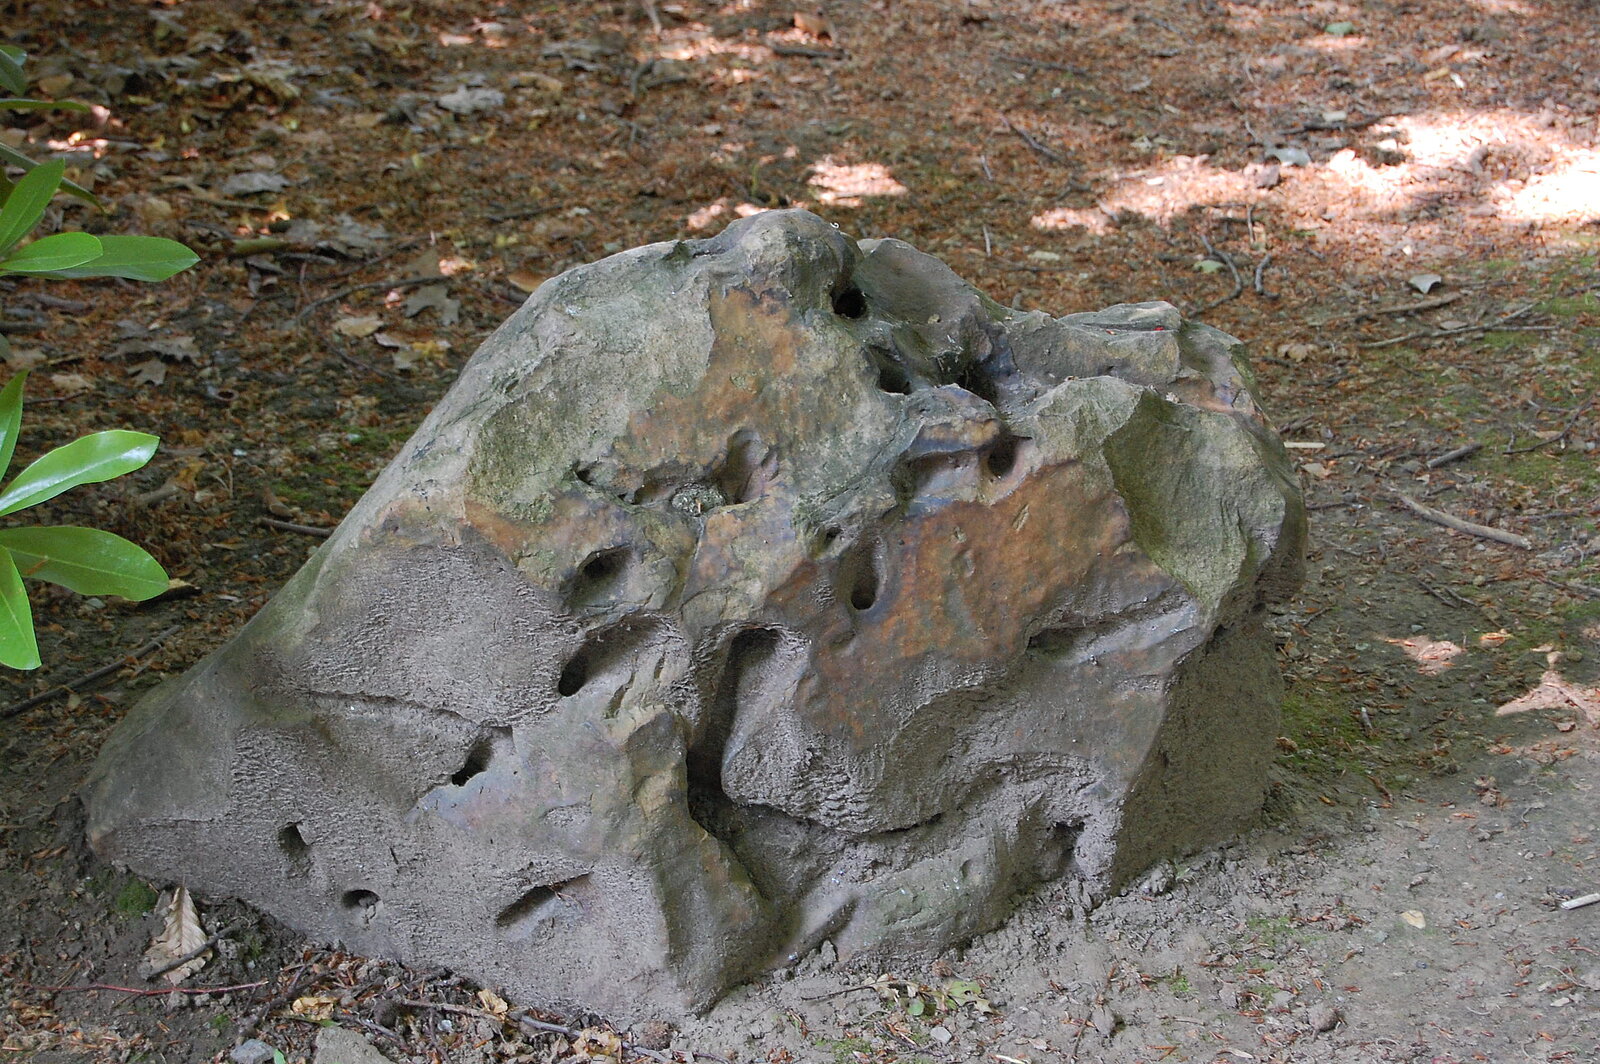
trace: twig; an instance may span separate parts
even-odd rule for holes
[[[1273,258],[1273,252],[1267,252],[1257,265],[1254,272],[1253,285],[1255,291],[1266,298],[1273,299],[1278,298],[1278,293],[1268,291],[1264,288],[1263,279],[1264,270]]]
[[[227,993],[253,989],[266,985],[266,980],[247,984],[203,987],[135,988],[106,984],[93,984],[69,986],[40,986],[23,983],[31,990],[46,993],[81,992],[101,991],[123,993],[138,996],[163,996],[174,993],[193,995],[203,995]]]
[[[1196,317],[1240,296],[1244,290],[1244,282],[1230,255],[1216,250],[1206,236],[1202,233],[1200,238],[1209,255],[1223,262],[1228,268],[1234,280],[1234,289],[1229,294],[1190,311],[1189,316]]]
[[[779,42],[768,42],[767,45],[775,55],[782,56],[838,60],[845,58],[845,53],[842,49],[828,50],[799,45],[787,44]]]
[[[1579,419],[1591,408],[1600,397],[1600,391],[1596,391],[1580,406],[1573,412],[1564,428],[1559,433],[1528,446],[1520,448],[1506,448],[1505,454],[1520,454],[1534,451],[1566,438],[1577,424]]]
[[[1481,449],[1481,443],[1474,442],[1456,448],[1445,453],[1428,460],[1425,464],[1428,469],[1435,469],[1455,461],[1468,457]]]
[[[1054,162],[1061,163],[1065,162],[1065,157],[1042,143],[1022,128],[1012,123],[1007,115],[1002,114],[1001,118],[1007,129],[1017,135],[1033,150],[1042,156]]]
[[[321,307],[345,298],[350,295],[362,291],[380,289],[400,289],[447,281],[448,277],[441,274],[431,274],[422,276],[391,281],[378,281],[352,285],[314,301],[300,310],[293,320],[296,325],[300,324],[312,313]]]
[[[162,976],[187,964],[213,949],[234,928],[230,927],[209,937],[199,946],[144,975],[145,980],[152,982]]]
[[[265,526],[280,530],[323,538],[330,536],[333,530],[325,528],[290,522],[268,517],[260,517],[258,522]]]
[[[1365,318],[1430,310],[1450,304],[1464,297],[1467,293],[1458,291],[1410,303],[1372,308],[1351,313],[1334,316],[1317,323],[1319,326],[1348,321],[1358,321]]]
[[[275,1008],[293,999],[299,990],[313,973],[313,964],[308,960],[302,963],[285,989],[269,997],[239,1029],[242,1034],[248,1036],[257,1030]]]
[[[544,1032],[561,1034],[570,1039],[583,1038],[583,1031],[567,1026],[536,1019],[522,1012],[499,1015],[481,1009],[441,1002],[433,1002],[416,999],[401,999],[395,1002],[398,1006],[417,1009],[430,1009],[485,1019],[502,1024],[513,1023]],[[666,1064],[670,1064],[671,1058],[666,1054],[631,1043],[619,1037],[619,1044],[624,1051],[641,1055]]]
[[[1425,591],[1451,608],[1459,608],[1474,605],[1471,601],[1448,587],[1438,588],[1431,585],[1420,576],[1414,576],[1415,580]]]
[[[1564,590],[1600,600],[1600,588],[1582,584],[1558,581],[1535,573],[1535,578],[1548,585]]]
[[[1424,505],[1404,493],[1395,491],[1394,496],[1409,509],[1424,519],[1461,532],[1527,550],[1533,549],[1533,544],[1529,539],[1518,534],[1464,520]]]
[[[129,652],[116,662],[102,667],[66,683],[11,705],[0,711],[0,719],[9,719],[37,706],[78,689],[88,686],[134,663],[136,659],[157,649],[168,639],[179,631],[181,626],[173,626],[144,644]]]

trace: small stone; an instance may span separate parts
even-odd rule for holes
[[[632,1029],[630,1041],[642,1048],[652,1050],[665,1050],[671,1043],[674,1028],[666,1022],[656,1018],[639,1023]]]
[[[317,1033],[316,1048],[312,1064],[394,1064],[391,1060],[365,1041],[363,1037],[355,1032],[341,1027],[324,1027]]]
[[[942,1045],[949,1044],[952,1040],[953,1036],[949,1030],[942,1026],[936,1026],[929,1029],[928,1033],[932,1039]]]
[[[274,1048],[259,1039],[252,1038],[236,1046],[229,1054],[229,1059],[235,1064],[267,1064],[274,1059]]]
[[[1319,1003],[1310,1007],[1307,1013],[1307,1021],[1314,1032],[1325,1033],[1333,1029],[1339,1023],[1340,1015],[1336,1008],[1326,1003]]]
[[[505,104],[505,95],[500,90],[462,87],[435,100],[440,107],[455,114],[465,115],[502,110]]]

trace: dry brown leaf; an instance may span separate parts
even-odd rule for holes
[[[185,887],[179,885],[173,892],[166,909],[164,929],[154,939],[144,955],[144,963],[148,971],[154,972],[200,948],[206,941],[207,936],[200,924],[197,911],[190,895]],[[177,986],[204,966],[209,955],[209,950],[160,976],[170,986]]]
[[[382,325],[382,319],[374,315],[342,317],[336,320],[333,325],[334,331],[342,335],[354,338],[363,338],[373,335]]]
[[[128,373],[134,382],[154,386],[163,385],[167,370],[166,365],[159,359],[151,359],[128,368]]]

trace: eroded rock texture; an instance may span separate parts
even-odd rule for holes
[[[746,218],[713,240],[645,246],[552,279],[494,336],[324,548],[230,644],[141,703],[110,740],[87,790],[93,846],[144,874],[247,899],[315,938],[458,970],[528,1000],[628,1017],[700,1009],[736,982],[832,939],[840,955],[884,964],[927,956],[1002,921],[1017,891],[1065,873],[1110,890],[1157,857],[1226,836],[1259,810],[1280,688],[1258,614],[1299,581],[1304,511],[1281,447],[1257,411],[1234,340],[1154,302],[1056,319],[997,306],[932,258],[894,240],[853,242],[813,215],[795,210]]]

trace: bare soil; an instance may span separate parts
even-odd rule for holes
[[[526,1060],[941,1061],[1579,1062],[1600,1059],[1600,906],[1560,907],[1600,888],[1600,278],[1599,22],[1574,0],[1064,3],[931,0],[792,6],[758,0],[472,5],[454,0],[259,3],[58,1],[8,7],[6,25],[48,93],[99,105],[96,114],[7,113],[25,151],[62,154],[110,208],[104,215],[61,199],[50,225],[183,238],[204,261],[165,285],[0,283],[1,325],[32,376],[20,461],[90,429],[133,426],[163,435],[162,453],[136,477],[63,496],[42,519],[104,526],[150,546],[188,588],[148,605],[36,594],[45,669],[10,677],[0,748],[0,1051],[25,1061],[218,1061],[247,1036],[303,1061],[330,1024],[358,1032],[393,1062]],[[143,691],[225,641],[298,566],[350,506],[485,336],[540,279],[627,245],[713,233],[740,213],[803,204],[859,236],[897,236],[939,256],[998,299],[1061,313],[1162,298],[1251,342],[1264,401],[1301,461],[1314,520],[1308,585],[1273,625],[1290,691],[1265,825],[1247,839],[1155,870],[1134,891],[1108,901],[1044,889],[1005,926],[921,972],[849,972],[824,952],[734,994],[696,1023],[612,1032],[601,1017],[527,1013],[455,978],[321,949],[227,899],[199,898],[216,956],[176,992],[141,978],[138,961],[160,922],[157,890],[92,859],[82,844],[74,791],[108,729]],[[1424,520],[1399,497],[1527,541],[1524,547]]]

